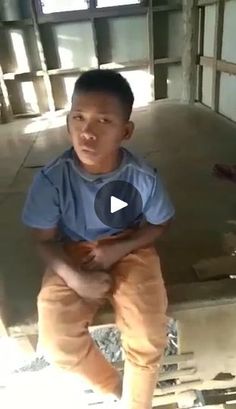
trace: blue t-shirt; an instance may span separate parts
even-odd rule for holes
[[[78,159],[73,148],[71,148],[55,160],[40,170],[36,175],[32,185],[29,190],[23,212],[23,221],[27,226],[35,228],[46,229],[52,228],[57,226],[64,237],[75,241],[84,240],[91,241],[120,232],[121,230],[106,226],[97,216],[94,207],[94,202],[96,194],[100,188],[108,182],[115,181],[125,181],[130,183],[138,190],[141,195],[143,203],[142,219],[156,225],[161,224],[173,217],[174,213],[174,209],[157,171],[144,162],[144,160],[134,155],[126,149],[122,148],[122,160],[120,166],[113,172],[98,175],[90,174],[80,167]]]

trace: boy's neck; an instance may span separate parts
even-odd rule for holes
[[[117,152],[112,155],[106,156],[108,157],[103,157],[102,160],[95,164],[91,165],[85,164],[80,161],[80,166],[87,172],[91,174],[104,174],[109,173],[114,171],[120,166],[122,159],[122,152],[120,148]]]

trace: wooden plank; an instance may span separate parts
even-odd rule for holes
[[[83,72],[84,71],[80,68],[76,68],[78,67],[74,68],[66,69],[61,68],[55,69],[49,69],[48,72],[49,76],[55,76],[53,75],[64,76],[68,75],[79,74]]]
[[[231,63],[227,61],[223,60],[218,60],[216,63],[216,67],[218,71],[223,72],[225,72],[231,74],[236,75],[236,65],[235,63]],[[200,59],[200,65],[212,67],[213,65],[213,57],[209,57],[201,56]]]
[[[209,5],[215,4],[218,3],[218,0],[198,0],[197,4],[199,7],[203,7]]]
[[[15,78],[15,73],[4,73],[3,76],[2,76],[4,80],[14,80]]]
[[[162,381],[178,379],[182,378],[186,376],[192,375],[196,373],[196,368],[192,367],[194,368],[190,368],[179,370],[169,371],[161,373],[159,377],[159,381],[161,382]]]
[[[133,69],[140,68],[141,70],[142,66],[144,68],[148,67],[150,63],[149,60],[145,59],[142,60],[128,61],[123,62],[119,62],[117,61],[113,67],[113,64],[114,63],[108,63],[102,64],[99,66],[103,69],[110,68],[115,68],[119,70]]]
[[[11,326],[8,328],[10,336],[16,338],[16,337],[25,336],[36,336],[38,333],[38,325],[35,318],[34,322],[28,324],[22,325],[17,325]]]
[[[117,69],[121,72],[132,71],[143,69],[145,70],[146,68],[148,71],[149,65],[149,63],[141,65],[132,64],[134,65],[124,66]]]
[[[176,379],[182,376],[192,375],[196,372],[196,368],[194,367],[189,367],[191,368],[187,368],[178,370],[174,370],[166,372],[164,369],[160,374],[159,379],[161,381],[163,381],[169,379]],[[194,359],[193,354],[185,354],[181,355],[176,355],[171,357],[175,357],[174,364],[182,363],[184,362],[185,363]],[[124,366],[124,361],[119,361],[121,362],[117,362],[113,363],[113,367],[114,365],[119,371],[123,370]],[[163,361],[162,365],[167,365],[173,364],[173,361],[169,364],[169,361],[166,359],[170,357],[165,357]],[[190,360],[188,356],[190,356]]]
[[[3,72],[1,65],[0,66],[0,121],[3,123],[7,123],[11,121],[12,121],[13,117],[12,107],[11,106],[7,88],[5,82]]]
[[[203,68],[200,64],[200,56],[202,56],[204,52],[204,37],[205,17],[205,8],[200,8],[199,11],[199,47],[198,51],[199,55],[199,61],[196,63],[199,64],[198,79],[198,99],[201,103],[202,101],[202,96],[203,76]]]
[[[199,12],[198,8],[196,6],[195,0],[183,0],[183,21],[184,43],[182,59],[183,77],[183,81],[182,100],[189,104],[194,104],[196,97],[196,90],[197,70],[196,59],[197,55],[198,35],[198,30],[199,26],[198,22]]]
[[[165,356],[163,360],[163,365],[177,364],[179,363],[186,362],[190,361],[194,359],[194,353],[184,353],[186,354],[174,355]]]
[[[92,28],[93,40],[95,53],[96,59],[96,63],[98,69],[100,65],[99,51],[98,44],[97,34],[96,29],[95,18],[92,18],[91,22]]]
[[[112,63],[102,64],[101,63],[100,68],[104,69],[113,68],[120,70],[118,71],[132,70],[144,68],[148,68],[149,64],[149,60],[141,60],[139,61],[130,61],[126,62],[118,63],[114,66],[113,67]],[[74,68],[64,69],[63,68],[53,69],[49,69],[48,72],[49,76],[55,76],[53,75],[63,76],[77,74],[84,73],[82,72],[86,71],[78,67]]]
[[[55,105],[53,97],[52,88],[49,76],[47,70],[46,58],[45,57],[43,48],[41,38],[40,32],[37,19],[37,14],[34,0],[31,0],[30,5],[31,12],[31,16],[33,21],[34,35],[35,33],[37,47],[40,60],[41,68],[43,72],[44,85],[46,90],[48,107],[50,112],[54,112],[55,110]],[[40,102],[41,95],[40,92],[38,96],[38,101]],[[43,100],[41,102],[43,103],[38,105],[44,106]]]
[[[100,64],[98,41],[96,27],[95,19],[94,14],[91,18],[92,31],[93,37],[94,48],[97,61],[97,68],[99,68]],[[90,0],[90,10],[94,11],[92,12],[96,11],[96,0]]]
[[[153,11],[154,13],[161,12],[167,12],[176,11],[180,11],[182,10],[182,6],[177,4],[175,5],[162,5],[153,7]]]
[[[220,78],[220,74],[217,70],[217,61],[221,59],[222,45],[223,32],[224,12],[224,7],[225,1],[223,0],[219,0],[217,4],[216,13],[215,31],[214,36],[214,42],[213,61],[212,84],[212,102],[211,106],[214,111],[218,112],[219,102],[219,96]]]
[[[236,65],[235,63],[231,63],[223,60],[219,61],[217,61],[217,70],[221,72],[225,72],[231,74],[236,75]]]
[[[6,299],[4,285],[3,278],[0,277],[0,337],[4,337],[8,336],[8,331],[6,321],[7,310],[6,305]]]
[[[236,401],[236,395],[235,393],[232,393],[228,394],[224,394],[220,395],[216,394],[212,396],[207,396],[206,401],[206,407],[214,407],[218,406],[219,408],[221,407],[217,405],[225,404],[226,402],[228,403],[231,401]],[[230,405],[224,405],[224,408],[234,408],[234,405],[232,404],[228,404]]]
[[[192,390],[197,389],[202,386],[203,382],[202,380],[198,379],[196,380],[182,383],[174,385],[161,388],[155,388],[154,392],[154,396],[160,396],[171,393],[174,393],[179,392],[177,393],[183,392],[188,390]]]
[[[169,404],[178,402],[178,395],[174,393],[170,393],[162,396],[157,396],[153,398],[152,403],[152,408],[158,408],[161,406],[167,405]],[[182,392],[181,395],[181,402],[188,402],[189,404],[188,408],[189,407],[193,407],[194,405],[194,401],[195,401],[197,397],[194,391],[189,391],[185,392]]]
[[[7,329],[7,328],[1,315],[1,310],[0,313],[0,338],[3,337],[7,337],[9,335]]]
[[[16,20],[5,21],[1,21],[0,23],[0,27],[7,28],[22,28],[26,26],[32,26],[33,24],[31,17],[26,19]]]
[[[132,65],[125,66],[119,67],[113,66],[109,64],[107,64],[107,68],[104,64],[99,68],[104,69],[115,69],[119,71],[120,72],[125,72],[139,70],[147,70],[149,69],[149,65],[148,63],[144,65],[144,63],[142,66],[134,64]]]
[[[153,0],[150,0],[149,2],[148,17],[148,31],[149,45],[149,49],[150,75],[154,78],[155,73],[154,60],[154,37],[153,18]],[[153,101],[155,100],[155,96],[154,81],[151,82],[152,99]]]
[[[44,72],[41,70],[37,70],[39,71],[34,71],[23,73],[15,74],[14,77],[15,80],[24,81],[30,81],[34,79],[35,78],[42,77],[44,76]]]
[[[174,64],[181,63],[181,57],[166,57],[168,58],[163,58],[155,59],[154,62],[156,64]]]
[[[155,90],[155,99],[164,99],[168,97],[168,89],[167,85],[168,73],[168,66],[165,64],[161,64],[159,65],[155,64],[155,74],[154,78]]]
[[[212,67],[213,65],[213,57],[200,56],[200,65],[205,66]]]
[[[36,70],[38,71],[33,71],[18,73],[4,73],[3,76],[4,80],[15,80],[26,81],[30,81],[34,79],[35,78],[40,77],[44,75],[44,72],[41,70]]]

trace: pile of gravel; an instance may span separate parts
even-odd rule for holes
[[[110,326],[112,327],[97,328],[93,330],[92,328],[90,332],[93,339],[96,344],[108,361],[112,363],[121,361],[122,359],[121,335],[119,330],[114,326]]]
[[[96,344],[101,351],[109,362],[113,363],[122,361],[123,357],[120,332],[115,326],[114,326],[96,328],[95,329],[91,328],[90,333]],[[168,328],[167,332],[168,336],[168,343],[165,352],[165,356],[170,355],[175,355],[178,353],[177,342],[177,329],[176,322],[171,319],[168,324]],[[40,371],[50,365],[43,356],[39,357],[37,356],[34,360],[15,370],[14,373],[25,372],[27,371],[30,372]],[[173,370],[173,365],[166,365],[162,368],[166,371]]]

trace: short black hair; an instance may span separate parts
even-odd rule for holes
[[[80,93],[87,92],[104,92],[112,95],[116,97],[120,102],[123,107],[124,113],[127,120],[129,120],[132,110],[134,100],[134,96],[130,86],[127,80],[119,73],[114,70],[95,69],[83,73],[77,80],[75,84],[72,98]]]

